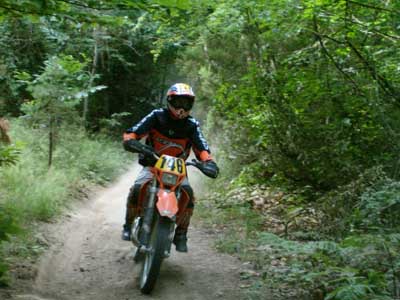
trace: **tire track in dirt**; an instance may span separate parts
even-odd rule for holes
[[[139,170],[137,166],[119,179],[115,184],[98,192],[98,196],[91,200],[81,204],[71,212],[66,220],[55,225],[51,232],[50,240],[55,241],[50,248],[41,258],[38,269],[38,275],[31,289],[25,289],[29,292],[12,297],[16,299],[49,300],[66,300],[155,299],[172,300],[189,299],[193,300],[228,299],[240,299],[239,282],[239,273],[240,263],[232,257],[217,253],[211,246],[210,236],[195,226],[191,227],[189,234],[189,253],[183,254],[172,251],[171,257],[164,261],[158,281],[151,296],[143,296],[138,289],[138,277],[140,266],[133,262],[133,245],[120,239],[125,206],[125,200],[129,189]],[[195,190],[200,194],[199,173],[194,170],[190,170],[193,177],[190,178]]]

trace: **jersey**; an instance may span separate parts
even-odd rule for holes
[[[160,155],[164,154],[187,159],[192,148],[198,160],[205,161],[211,159],[209,147],[201,131],[199,123],[196,119],[191,116],[184,119],[173,119],[168,110],[169,109],[155,109],[134,126],[126,130],[124,137],[139,139],[146,137],[146,144],[152,146],[155,151]],[[139,155],[139,163],[145,166],[150,165],[143,155]]]

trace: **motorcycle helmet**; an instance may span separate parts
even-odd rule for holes
[[[195,97],[195,95],[192,89],[188,84],[180,83],[176,83],[169,88],[167,92],[167,103],[176,109],[183,109],[186,111],[190,111],[192,108],[194,103]]]

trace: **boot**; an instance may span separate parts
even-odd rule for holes
[[[126,223],[123,227],[122,236],[121,235],[122,240],[126,241],[130,241],[131,239],[131,225],[127,224]]]
[[[128,199],[126,210],[125,219],[125,223],[123,226],[122,237],[121,235],[122,240],[129,241],[131,240],[131,231],[132,225],[134,218],[134,208],[132,204],[131,205]]]
[[[188,252],[187,241],[187,233],[185,232],[175,232],[175,235],[173,241],[176,247],[176,251],[180,252],[184,252],[184,253]]]

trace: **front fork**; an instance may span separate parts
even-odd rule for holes
[[[143,221],[140,232],[139,233],[139,240],[140,244],[145,246],[146,247],[147,247],[149,242],[153,220],[155,208],[155,203],[157,188],[157,180],[153,177],[149,190],[147,205],[145,209],[143,220]]]
[[[154,178],[151,182],[149,189],[148,195],[148,199],[143,218],[136,218],[133,228],[134,234],[132,235],[132,239],[134,244],[142,249],[141,251],[145,251],[148,249],[149,245],[156,207],[157,180]],[[174,235],[175,223],[171,222],[170,234],[168,238],[170,242],[167,246],[164,253],[165,257],[168,257],[170,253],[171,245]],[[180,188],[177,193],[178,198],[179,200],[180,193]]]

